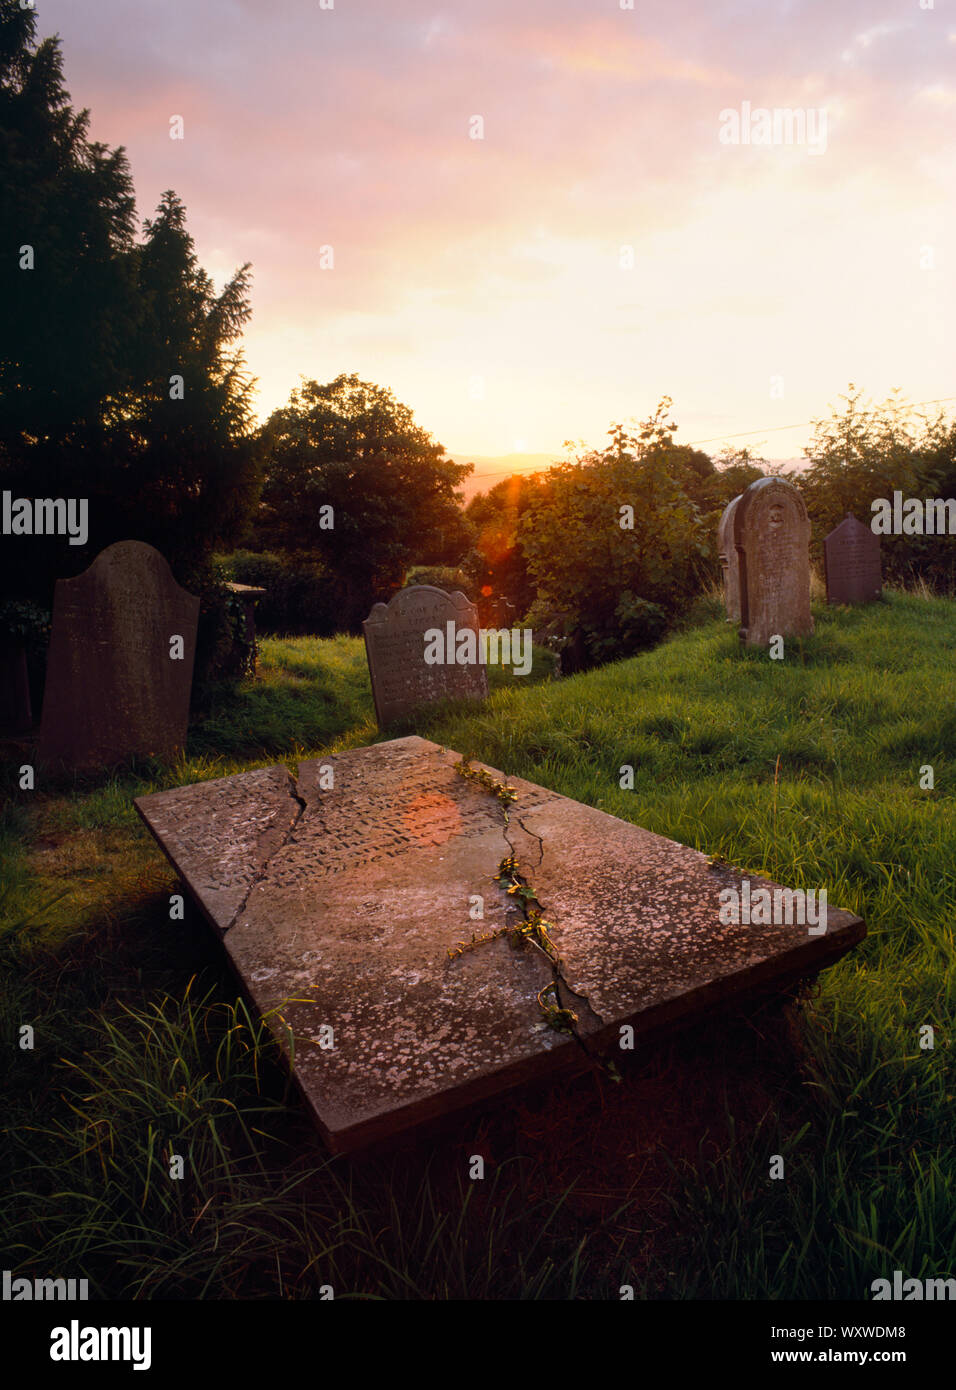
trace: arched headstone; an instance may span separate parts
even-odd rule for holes
[[[725,509],[721,517],[718,528],[718,551],[722,572],[725,606],[727,613],[727,621],[739,625],[740,613],[739,564],[735,545],[733,523],[735,513],[742,494],[734,498]]]
[[[478,610],[459,590],[451,594],[431,585],[414,585],[398,591],[387,604],[375,604],[363,628],[377,721],[380,729],[412,715],[420,708],[447,699],[486,699],[488,692],[486,667],[478,661]],[[428,632],[442,634],[442,661],[428,660],[438,642],[425,639]],[[458,636],[470,630],[474,635],[475,658],[470,660],[465,641],[459,645]]]
[[[41,760],[81,769],[110,766],[132,755],[149,755],[172,760],[181,750],[186,738],[200,599],[184,591],[175,581],[165,558],[150,545],[132,540],[117,543],[103,550],[81,576],[56,582],[51,637],[42,712],[39,751]]]
[[[751,483],[738,500],[733,515],[734,540],[739,570],[740,602],[740,638],[749,646],[767,646],[773,636],[810,635],[814,629],[810,608],[810,584],[809,553],[810,525],[804,500],[797,488],[782,478],[766,477]]]

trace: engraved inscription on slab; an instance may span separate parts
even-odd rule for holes
[[[182,749],[186,736],[200,599],[184,591],[175,581],[163,555],[140,541],[123,541],[102,551],[83,575],[56,583],[51,636],[40,732],[40,759],[79,768],[110,766],[134,754],[173,759]]]
[[[742,886],[739,873],[711,866],[703,854],[519,778],[507,779],[517,792],[507,827],[497,798],[455,772],[460,755],[416,736],[305,761],[293,780],[284,768],[270,768],[138,798],[137,809],[211,922],[254,1003],[288,1051],[287,1024],[294,1039],[294,1074],[329,1147],[347,1152],[535,1078],[587,1067],[589,1052],[615,1053],[623,1023],[646,1037],[706,1011],[718,1001],[796,979],[833,962],[865,934],[861,919],[827,905],[823,934],[809,935],[806,924],[728,926],[720,921],[721,892]],[[576,1038],[543,1023],[537,996],[556,979],[551,961],[535,948],[515,949],[502,937],[450,959],[454,946],[514,922],[518,907],[494,879],[503,858],[513,853],[537,893],[560,958],[558,1002],[577,1013]],[[477,898],[483,906],[480,920],[469,915]]]
[[[363,626],[369,668],[378,725],[383,729],[399,720],[413,716],[419,708],[449,698],[484,699],[488,693],[486,669],[480,662],[433,664],[426,662],[426,632],[437,629],[447,636],[443,645],[446,658],[456,656],[455,634],[468,629],[478,632],[477,610],[460,591],[449,594],[433,586],[419,585],[400,590],[387,604],[377,603]]]
[[[782,478],[769,477],[756,480],[740,495],[732,520],[739,567],[741,639],[748,645],[767,646],[773,636],[808,635],[814,631],[810,608],[809,540],[811,531],[805,504],[797,488]]]
[[[823,544],[828,602],[832,604],[860,604],[880,599],[882,591],[880,541],[870,528],[849,514],[825,539]]]

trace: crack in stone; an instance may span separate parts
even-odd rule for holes
[[[535,832],[529,830],[520,816],[515,815],[514,820],[529,838],[537,840],[539,848],[537,862],[530,867],[540,868],[543,861],[545,850],[543,838]],[[506,821],[504,831],[504,837],[513,855],[517,858],[516,851],[508,836],[508,818],[506,813]]]
[[[597,1023],[599,1029],[605,1021],[591,1005],[587,995],[574,991],[562,974],[560,961],[542,951],[551,965],[556,1000],[561,1009],[570,1009],[569,1000],[576,1004],[579,1010],[586,1010]],[[537,840],[539,847],[538,860],[531,868],[540,868],[545,854],[545,844],[542,836],[528,828],[519,815],[515,814],[513,819],[530,839]],[[572,1025],[570,1033],[585,1052],[594,1062],[600,1063],[600,1057],[590,1049],[579,1033],[576,1025]],[[518,859],[516,848],[509,835],[510,816],[506,808],[503,837],[513,858]],[[543,915],[547,915],[545,907],[535,898]]]
[[[299,791],[297,778],[298,766],[295,777],[292,772],[288,772],[289,787],[288,788],[290,799],[297,803],[298,809],[292,818],[280,843],[266,858],[251,880],[243,897],[235,912],[221,933],[223,938],[232,929],[244,911],[255,888],[264,881],[274,860],[288,844],[307,808],[307,802]]]

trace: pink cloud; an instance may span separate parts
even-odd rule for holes
[[[510,373],[540,394],[542,420],[560,409],[582,412],[636,374],[627,359],[686,375],[687,395],[734,393],[733,361],[756,382],[768,324],[804,345],[835,303],[840,331],[869,342],[865,248],[878,234],[890,293],[907,293],[888,256],[904,264],[910,238],[942,225],[947,169],[945,117],[952,49],[942,15],[861,0],[801,5],[670,0],[667,6],[622,11],[610,0],[499,0],[441,8],[425,1],[345,3],[321,12],[314,0],[136,0],[102,0],[94,7],[44,0],[40,29],[61,28],[74,103],[92,107],[94,137],[128,146],[143,216],[169,186],[184,198],[202,262],[223,276],[246,258],[254,261],[254,318],[245,338],[252,367],[268,376],[273,395],[285,370],[289,380],[335,357],[336,345],[397,378],[410,372],[424,401],[452,398],[442,373],[451,348],[428,355],[427,335],[485,353],[513,354]],[[769,106],[826,106],[830,114],[827,154],[814,160],[801,150],[726,148],[717,139],[720,110],[746,101]],[[628,281],[615,266],[621,244],[635,246],[639,271]],[[586,401],[575,352],[597,364]],[[318,248],[335,246],[335,272],[318,270]],[[468,120],[477,113],[485,119],[485,140],[468,139]],[[186,140],[167,137],[171,114],[185,117]],[[307,356],[282,358],[283,334]],[[563,334],[575,346],[561,357],[555,344]],[[831,342],[818,371],[833,371]],[[554,433],[579,434],[571,418]],[[736,345],[721,353],[721,333]]]

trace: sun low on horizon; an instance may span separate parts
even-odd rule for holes
[[[252,262],[252,315],[242,341],[260,420],[286,401],[303,376],[326,382],[347,371],[390,389],[450,454],[494,478],[500,459],[562,457],[567,439],[601,447],[613,421],[646,417],[669,394],[680,442],[752,442],[771,458],[799,456],[815,419],[854,381],[877,399],[898,387],[910,401],[949,399],[953,386],[944,326],[956,319],[951,236],[956,166],[956,17],[945,3],[734,3],[675,0],[659,8],[621,0],[489,0],[481,5],[400,0],[139,0],[134,10],[121,0],[44,0],[36,6],[39,35],[59,34],[72,104],[90,110],[90,138],[127,149],[142,220],[170,187],[183,199],[200,263],[221,286],[241,263]]]

